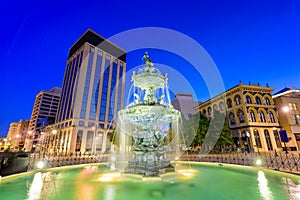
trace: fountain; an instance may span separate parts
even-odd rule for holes
[[[180,112],[172,108],[168,92],[167,75],[162,75],[154,66],[147,54],[144,54],[144,68],[133,74],[132,78],[133,84],[133,94],[134,100],[124,109],[119,111],[115,139],[115,151],[111,158],[111,163],[100,163],[85,165],[78,165],[55,168],[41,169],[26,173],[0,178],[0,193],[1,199],[43,199],[54,200],[77,199],[103,199],[107,200],[114,199],[231,199],[300,199],[300,180],[299,176],[266,169],[262,167],[250,167],[226,164],[198,162],[185,162],[177,161],[181,166],[176,168],[176,176],[170,178],[169,174],[174,174],[175,169],[172,163],[180,154],[180,141],[179,137],[180,117]],[[148,180],[145,182],[132,180],[131,176],[142,176],[142,180]]]
[[[158,69],[156,69],[147,52],[143,55],[144,67],[137,72],[133,71],[132,80],[134,89],[133,93],[134,101],[129,103],[125,109],[120,110],[118,114],[117,133],[120,146],[120,154],[119,159],[124,161],[129,160],[123,172],[127,173],[138,174],[144,176],[158,176],[170,172],[174,172],[175,169],[169,160],[179,154],[179,146],[178,142],[179,134],[178,123],[181,116],[181,113],[173,108],[170,101],[170,97],[168,89],[168,81],[167,74],[163,75]],[[132,154],[126,157],[126,147],[129,148]],[[167,157],[167,151],[170,153]]]

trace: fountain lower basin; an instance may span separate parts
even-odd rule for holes
[[[49,169],[3,178],[0,184],[0,193],[1,199],[45,199],[50,200],[83,199],[132,199],[130,200],[140,199],[240,199],[250,200],[257,199],[299,199],[300,193],[299,176],[258,168],[223,164],[222,167],[216,163],[189,163],[177,162],[174,164],[178,175],[171,178],[163,177],[160,182],[155,180],[158,178],[146,178],[143,180],[131,178],[114,171],[109,171],[108,166],[104,164],[77,166]]]

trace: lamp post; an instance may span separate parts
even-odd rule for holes
[[[39,150],[41,154],[42,152],[43,157],[45,154],[45,139],[46,135],[45,132],[42,131],[40,134],[40,139],[39,143],[40,147]]]
[[[286,130],[281,129],[284,127],[280,124],[279,123],[280,127],[280,137],[282,142],[283,140],[284,144],[284,149],[286,154],[288,154],[287,145],[286,147],[286,142],[290,141],[289,140],[287,136]],[[280,109],[279,107],[277,114],[278,116],[278,123],[279,121],[280,113],[279,115],[280,110],[281,110],[285,113],[289,112],[289,108],[288,106],[284,106]]]
[[[33,146],[32,143],[33,145],[33,138],[32,134],[33,136],[33,131],[29,130],[31,131],[27,131],[27,135],[25,140],[25,144],[26,148],[25,146],[26,151],[31,151]]]
[[[250,146],[249,141],[250,134],[247,130],[242,133],[242,137],[244,138],[244,145],[246,146],[248,154],[249,152],[250,154],[250,148],[249,144]]]
[[[17,147],[17,151],[19,151],[19,148],[20,136],[18,133],[15,137],[16,137],[16,141],[14,145],[15,145],[14,149],[15,148]]]
[[[97,126],[96,125],[92,127],[92,129],[94,132],[93,137],[92,150],[92,154],[96,154],[96,138]]]

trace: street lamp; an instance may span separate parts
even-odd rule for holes
[[[250,134],[247,130],[242,133],[242,137],[244,138],[244,146],[245,144],[247,148],[247,152],[250,153],[250,148],[249,144],[250,146],[249,142]]]
[[[17,141],[16,141],[14,145],[15,145],[14,149],[15,148],[17,147],[17,151],[19,151],[19,146],[20,140],[19,142],[20,135],[18,134],[15,136]]]
[[[280,124],[280,137],[282,142],[284,142],[284,149],[286,154],[288,154],[287,145],[286,147],[286,142],[289,142],[289,140],[287,136],[286,130],[281,129],[284,127]],[[290,110],[288,106],[283,106],[281,109],[284,113],[290,112],[288,111]],[[279,116],[280,109],[281,108],[279,108],[277,113],[278,117],[278,121],[279,123],[280,114]]]
[[[96,152],[96,140],[95,142],[96,138],[97,126],[96,125],[92,127],[92,129],[94,132],[93,137],[92,150],[92,154],[95,154]]]
[[[24,144],[26,151],[32,151],[33,143],[33,138],[32,134],[33,136],[33,131],[29,130],[31,131],[27,131],[27,136],[25,138]]]

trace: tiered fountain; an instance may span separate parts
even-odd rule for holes
[[[154,65],[146,52],[143,57],[144,67],[137,72],[133,71],[132,80],[134,89],[133,94],[134,100],[126,108],[119,111],[118,116],[117,132],[119,133],[120,147],[120,158],[123,160],[129,160],[125,167],[124,172],[127,173],[138,174],[144,176],[157,176],[169,172],[174,172],[175,170],[170,161],[170,159],[175,159],[179,153],[179,135],[178,122],[181,116],[180,112],[172,107],[168,89],[168,81],[167,74],[162,75],[158,69],[154,68]],[[126,152],[132,152],[131,156],[125,153]]]

